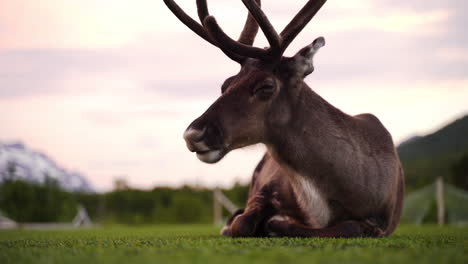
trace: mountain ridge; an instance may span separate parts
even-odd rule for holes
[[[0,183],[7,177],[10,177],[11,172],[14,172],[14,179],[18,179],[41,184],[45,182],[48,177],[56,180],[59,186],[67,191],[78,192],[94,192],[94,189],[84,175],[75,171],[70,171],[60,166],[51,158],[45,154],[31,149],[21,142],[8,143],[0,142]]]
[[[397,148],[401,159],[404,160],[412,160],[428,154],[437,155],[450,152],[456,152],[458,153],[468,151],[468,115],[461,117],[432,133],[422,136],[414,136],[400,144]]]
[[[410,188],[418,188],[434,182],[436,178],[441,177],[448,183],[456,184],[463,177],[453,169],[458,166],[462,166],[464,156],[468,156],[468,114],[457,119],[434,132],[423,136],[412,137],[400,144],[397,148],[404,170],[406,185]]]

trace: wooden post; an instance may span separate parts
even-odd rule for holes
[[[443,181],[442,177],[438,177],[436,181],[436,191],[437,211],[437,217],[438,225],[442,226],[445,222],[445,218],[444,199],[444,194]]]
[[[214,225],[218,225],[222,220],[222,208],[220,203],[218,200],[218,193],[220,192],[218,188],[215,188],[213,192],[213,223]]]

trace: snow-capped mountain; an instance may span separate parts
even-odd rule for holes
[[[57,181],[62,188],[69,191],[74,191],[93,192],[93,189],[90,184],[84,176],[77,172],[68,171],[58,165],[50,158],[44,154],[30,149],[21,143],[7,144],[0,142],[0,182],[4,180],[5,177],[10,177],[10,171],[14,171],[14,177],[32,182],[40,183],[44,183],[47,176]]]

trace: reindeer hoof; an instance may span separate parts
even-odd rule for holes
[[[364,228],[364,232],[365,236],[370,237],[383,237],[385,234],[385,232],[379,227],[375,221],[368,219],[366,220],[365,220],[363,224]]]
[[[243,214],[245,215],[240,215],[235,218],[231,225],[231,231],[230,235],[233,237],[250,237],[254,236],[256,229],[257,224],[255,220],[255,217],[251,215],[247,215]]]

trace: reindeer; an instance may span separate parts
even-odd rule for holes
[[[221,88],[222,95],[199,117],[191,123],[183,135],[189,150],[196,153],[199,160],[208,163],[216,163],[232,150],[259,143],[266,145],[267,151],[255,170],[246,207],[232,216],[222,233],[233,237],[244,236],[348,237],[378,237],[390,235],[399,223],[402,206],[404,187],[403,171],[390,134],[376,117],[370,114],[350,116],[336,108],[317,94],[304,82],[304,78],[314,71],[313,58],[319,48],[325,45],[324,37],[319,37],[292,57],[282,56],[287,47],[319,10],[327,0],[309,0],[279,35],[260,7],[260,0],[242,0],[249,12],[242,32],[237,42],[225,34],[214,17],[209,14],[206,0],[196,0],[201,25],[189,16],[172,0],[163,0],[175,16],[199,36],[220,49],[230,58],[240,64],[240,72],[225,80]],[[254,47],[253,43],[259,27],[265,35],[270,47],[263,49]]]

